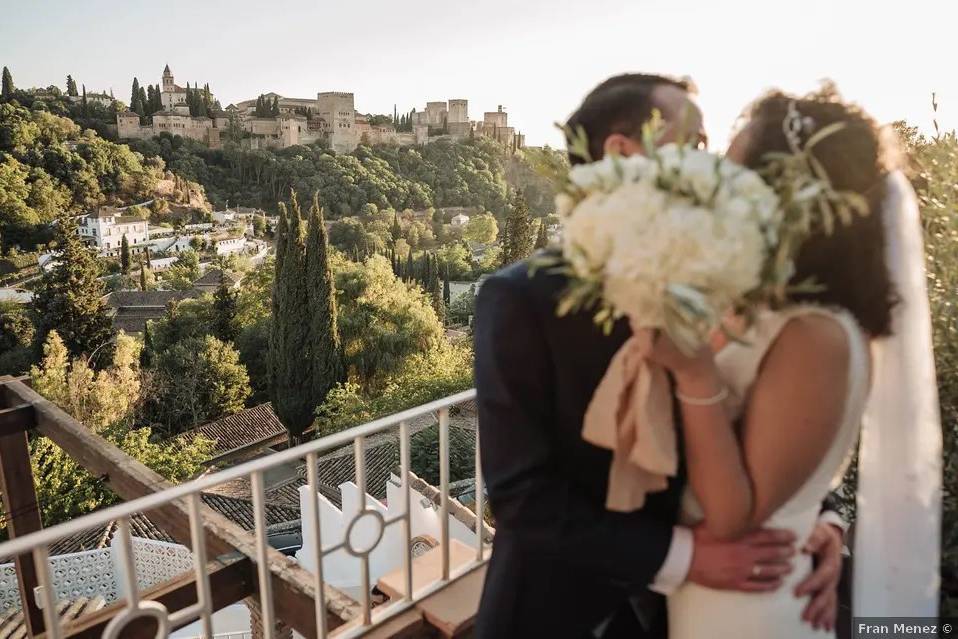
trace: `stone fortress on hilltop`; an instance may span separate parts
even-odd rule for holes
[[[117,130],[119,139],[149,138],[165,132],[190,138],[218,149],[228,136],[240,136],[244,146],[251,148],[283,148],[294,145],[324,142],[336,152],[350,152],[361,144],[421,145],[440,139],[464,139],[476,136],[492,138],[511,148],[524,147],[524,136],[508,123],[508,115],[500,104],[496,111],[485,112],[482,121],[470,121],[467,99],[427,102],[424,111],[412,111],[399,131],[393,118],[370,118],[355,111],[355,95],[350,92],[318,92],[315,98],[292,98],[273,93],[227,106],[224,110],[207,116],[191,116],[186,89],[176,84],[168,64],[163,71],[160,96],[163,110],[151,115],[149,124],[141,124],[141,117],[131,110],[117,113]],[[278,107],[270,116],[258,115],[257,104]]]

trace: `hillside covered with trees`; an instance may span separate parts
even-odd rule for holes
[[[351,153],[338,154],[319,145],[295,146],[277,150],[246,150],[234,145],[221,149],[210,149],[192,140],[162,134],[151,140],[131,142],[131,147],[146,157],[159,156],[175,174],[202,184],[211,202],[219,208],[227,203],[261,207],[275,212],[277,202],[286,197],[291,190],[305,195],[317,192],[330,219],[387,209],[401,210],[449,207],[478,207],[500,216],[506,213],[510,188],[528,191],[531,211],[540,216],[552,213],[554,193],[550,185],[533,170],[524,154],[544,152],[536,150],[511,153],[496,142],[484,138],[462,141],[441,140],[421,147],[361,146]]]

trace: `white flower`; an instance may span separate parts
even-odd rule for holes
[[[569,180],[586,195],[578,204],[569,195],[557,197],[557,210],[568,213],[564,216],[563,250],[576,276],[592,281],[598,276],[601,296],[617,316],[627,315],[636,326],[668,328],[673,336],[701,332],[701,323],[709,323],[761,283],[761,274],[781,218],[776,195],[756,173],[709,153],[670,144],[657,149],[654,157],[607,158],[599,162],[573,167]],[[690,312],[701,312],[698,325],[676,311],[675,291],[684,291],[698,300]],[[687,322],[679,327],[669,322]]]
[[[555,198],[555,202],[556,214],[561,218],[568,216],[573,209],[576,203],[575,199],[570,194],[563,192],[559,192]]]

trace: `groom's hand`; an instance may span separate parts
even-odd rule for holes
[[[692,559],[687,580],[703,586],[715,589],[751,592],[765,592],[777,590],[782,584],[783,577],[792,571],[791,559],[795,554],[796,536],[789,530],[762,529],[749,533],[737,541],[720,541],[711,536],[701,524],[693,528],[694,543]]]
[[[843,532],[833,525],[825,522],[819,522],[801,551],[815,557],[815,570],[795,589],[795,596],[800,597],[810,595],[810,599],[801,618],[817,629],[833,630],[835,624],[838,606],[837,589],[841,574],[843,539]]]

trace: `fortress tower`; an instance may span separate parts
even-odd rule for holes
[[[468,122],[468,100],[464,99],[450,99],[448,102],[448,123],[452,124],[457,123],[464,123]]]
[[[359,137],[356,128],[356,117],[353,93],[339,92],[319,92],[317,96],[316,114],[325,120],[329,128],[330,147],[339,152],[351,151],[358,145]]]

